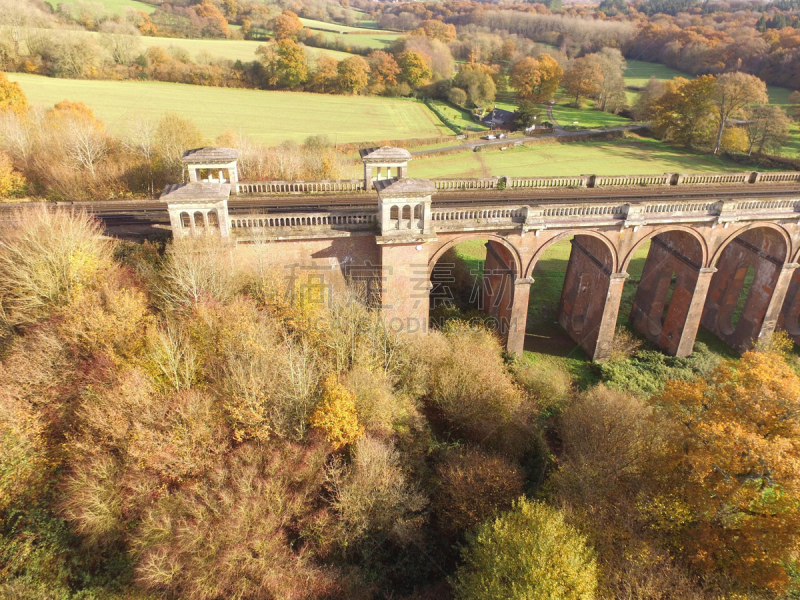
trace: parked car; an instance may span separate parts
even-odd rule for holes
[[[490,134],[485,137],[485,139],[490,140],[495,140],[496,138],[496,136]]]

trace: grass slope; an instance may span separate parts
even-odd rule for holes
[[[158,118],[166,112],[174,111],[192,120],[212,139],[226,130],[240,131],[263,143],[276,144],[288,139],[302,141],[310,135],[327,134],[336,142],[377,141],[435,136],[439,134],[434,122],[435,118],[423,104],[410,100],[373,97],[353,97],[302,93],[220,88],[156,82],[70,80],[14,73],[8,73],[9,79],[19,82],[31,103],[48,106],[64,99],[85,102],[111,130],[125,129],[138,117]]]
[[[666,172],[701,172],[742,171],[744,167],[717,157],[697,155],[652,139],[643,138],[604,142],[597,141],[561,143],[543,143],[500,151],[471,152],[436,156],[428,158],[416,157],[410,166],[410,175],[414,177],[463,177],[506,176],[555,176],[585,174],[654,174]]]
[[[266,43],[262,41],[211,39],[191,39],[156,37],[148,37],[144,36],[140,39],[146,48],[157,46],[166,48],[173,46],[187,51],[193,59],[197,58],[198,54],[205,53],[213,57],[217,57],[235,61],[240,60],[244,62],[255,60],[255,52],[258,47]],[[312,59],[322,55],[332,56],[338,60],[342,60],[351,56],[349,53],[310,47],[306,47],[307,56]]]
[[[96,0],[107,9],[117,14],[122,14],[125,8],[130,8],[150,14],[155,11],[156,7],[155,6],[134,0]],[[78,0],[48,0],[48,2],[53,8],[57,8],[57,5],[63,3],[74,3]]]

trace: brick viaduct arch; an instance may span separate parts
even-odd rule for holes
[[[749,348],[755,339],[768,335],[779,324],[800,338],[800,277],[791,279],[795,264],[787,261],[789,256],[797,258],[800,248],[794,239],[798,234],[777,223],[759,222],[724,226],[694,227],[680,224],[591,230],[571,227],[525,236],[505,231],[476,231],[442,236],[428,244],[427,276],[448,249],[470,239],[488,239],[486,273],[505,272],[511,277],[496,277],[484,291],[484,308],[500,321],[509,349],[522,352],[530,289],[536,264],[554,243],[571,237],[573,246],[558,309],[558,320],[567,333],[596,360],[603,360],[610,352],[623,289],[632,257],[648,242],[650,246],[631,312],[631,325],[666,352],[679,355],[691,354],[700,323],[738,351]],[[743,278],[749,266],[756,276],[746,297]],[[734,311],[742,312],[734,325]]]

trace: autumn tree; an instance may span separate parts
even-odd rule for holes
[[[319,93],[329,93],[335,90],[337,79],[339,61],[330,56],[323,55],[318,58],[316,62],[316,67],[309,81],[309,86],[312,91]]]
[[[378,94],[387,86],[396,85],[398,76],[401,71],[393,55],[381,50],[377,50],[368,55],[367,60],[369,67],[370,83]]]
[[[412,32],[411,35],[425,36],[431,39],[435,39],[447,44],[456,39],[456,30],[454,25],[445,23],[437,19],[429,19],[420,23],[420,27]]]
[[[572,527],[564,522],[563,516],[556,510],[540,502],[530,502],[523,497],[515,502],[513,509],[483,524],[470,536],[462,554],[463,566],[459,568],[454,579],[457,600],[550,600],[557,598],[564,600],[592,600],[597,586],[597,569],[595,560],[583,537]]]
[[[214,29],[218,30],[222,35],[227,37],[230,33],[227,20],[217,6],[209,0],[204,0],[199,4],[194,6],[193,9],[199,17],[206,19],[212,24]]]
[[[203,145],[204,138],[201,132],[193,122],[180,116],[176,113],[166,113],[159,122],[154,133],[155,150],[160,158],[170,169],[183,169],[181,158],[188,149],[195,148]]]
[[[27,98],[18,83],[9,81],[4,72],[0,71],[0,113],[9,110],[19,114],[27,113],[28,107]]]
[[[345,93],[356,94],[368,86],[369,81],[368,76],[370,70],[367,61],[363,58],[359,56],[352,56],[339,62],[337,69],[339,89]]]
[[[715,154],[719,152],[724,130],[731,117],[748,107],[757,104],[763,104],[768,102],[766,84],[760,79],[754,76],[739,72],[721,74],[715,84],[711,102],[718,121],[718,128],[714,150]]]
[[[363,426],[359,425],[355,404],[355,399],[353,394],[339,383],[335,375],[330,375],[323,383],[323,398],[317,410],[311,415],[310,423],[313,428],[320,430],[335,449],[339,449],[356,441],[363,434]]]
[[[772,349],[763,352],[749,351],[738,360],[722,363],[708,377],[691,381],[671,381],[653,402],[679,423],[684,438],[674,447],[674,455],[664,465],[663,471],[668,482],[663,494],[648,503],[653,526],[673,536],[676,548],[698,569],[722,572],[744,587],[753,586],[778,592],[785,590],[789,582],[785,567],[800,534],[800,464],[796,459],[800,450],[800,379],[779,351]]]
[[[277,40],[291,39],[296,40],[297,36],[303,30],[303,25],[298,16],[293,11],[285,10],[283,13],[277,16],[268,23],[268,27],[273,31],[274,35]]]
[[[654,132],[661,137],[672,139],[691,148],[697,143],[706,139],[711,133],[713,114],[712,98],[715,87],[715,76],[707,75],[690,80],[679,77],[665,83],[665,91],[646,106],[647,113],[653,121]]]
[[[399,56],[397,61],[401,70],[400,79],[414,88],[425,83],[431,78],[432,74],[430,68],[421,54],[411,51],[406,51]]]
[[[796,119],[800,119],[800,91],[795,91],[790,94],[789,98],[789,102],[792,106],[792,116]]]
[[[473,65],[469,64],[463,66],[453,80],[453,85],[457,88],[464,90],[466,93],[468,101],[472,106],[484,106],[493,102],[496,94],[496,87],[490,73],[490,69],[484,65]]]
[[[616,113],[625,106],[626,100],[625,85],[623,77],[626,63],[619,50],[610,48],[605,48],[596,55],[603,76],[599,79],[599,88],[595,98],[597,108],[606,112]]]
[[[290,38],[285,38],[274,44],[270,44],[266,46],[260,46],[255,52],[264,68],[268,85],[291,89],[306,81],[308,74],[305,51],[303,47]]]
[[[522,100],[529,100],[535,102],[547,102],[551,100],[563,76],[564,72],[556,60],[548,54],[543,54],[537,59],[526,57],[514,64],[511,70],[509,83],[518,91],[518,97]]]
[[[772,105],[756,107],[748,117],[745,129],[748,139],[748,146],[747,151],[749,155],[755,150],[758,155],[762,155],[765,149],[778,153],[789,138],[789,128],[791,121],[781,107]]]
[[[595,97],[600,91],[603,74],[602,67],[594,55],[587,55],[587,56],[576,59],[569,65],[564,73],[561,84],[568,93],[575,97],[575,105],[579,107],[581,98]]]

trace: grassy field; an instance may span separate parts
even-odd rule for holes
[[[553,143],[547,142],[500,151],[499,150],[442,155],[428,158],[416,157],[410,165],[410,177],[439,177],[530,176],[555,176],[585,174],[654,174],[668,172],[701,172],[742,171],[743,167],[720,158],[693,154],[655,140],[644,138],[636,138],[607,142],[592,141],[588,142]]]
[[[434,123],[436,118],[423,104],[412,100],[371,97],[353,97],[302,93],[220,88],[156,82],[70,80],[14,73],[8,73],[9,79],[19,82],[32,105],[50,106],[63,99],[85,102],[111,130],[123,130],[138,118],[148,117],[157,119],[166,112],[174,111],[192,120],[205,132],[210,140],[226,130],[241,132],[263,143],[277,144],[285,140],[304,141],[309,135],[326,134],[335,142],[352,142],[431,137],[440,134]]]
[[[301,18],[301,22],[307,27],[315,31],[320,31],[328,33],[325,37],[329,39],[339,38],[342,42],[351,46],[359,46],[380,49],[384,48],[392,43],[403,34],[384,30],[380,30],[373,28],[364,28],[354,27],[320,21],[311,19]]]
[[[561,102],[553,106],[553,117],[562,127],[567,128],[585,129],[608,128],[622,125],[631,124],[630,120],[624,117],[589,108],[588,107],[579,109],[566,105],[566,102]]]
[[[432,100],[432,103],[448,118],[457,125],[465,129],[479,131],[488,130],[488,127],[474,120],[469,112],[465,110],[460,110],[443,101],[437,100]],[[448,129],[448,134],[452,132]]]
[[[211,39],[192,39],[153,37],[142,36],[141,40],[145,47],[159,46],[166,48],[172,46],[186,50],[193,59],[197,59],[198,54],[205,53],[211,56],[232,60],[240,60],[244,62],[255,60],[255,52],[258,47],[266,43],[262,41]],[[351,54],[337,51],[310,47],[306,47],[307,55],[313,59],[322,55],[332,56],[338,60],[348,58]]]
[[[122,14],[125,8],[130,8],[150,14],[155,11],[156,7],[155,6],[134,0],[94,0],[101,4],[107,9],[117,14]],[[48,2],[53,8],[57,8],[57,5],[63,3],[73,3],[78,0],[48,0]]]
[[[661,80],[667,80],[679,76],[690,78],[691,76],[671,68],[663,64],[632,60],[627,60],[627,66],[624,75],[624,79],[627,86],[640,88],[645,86],[653,75]]]

